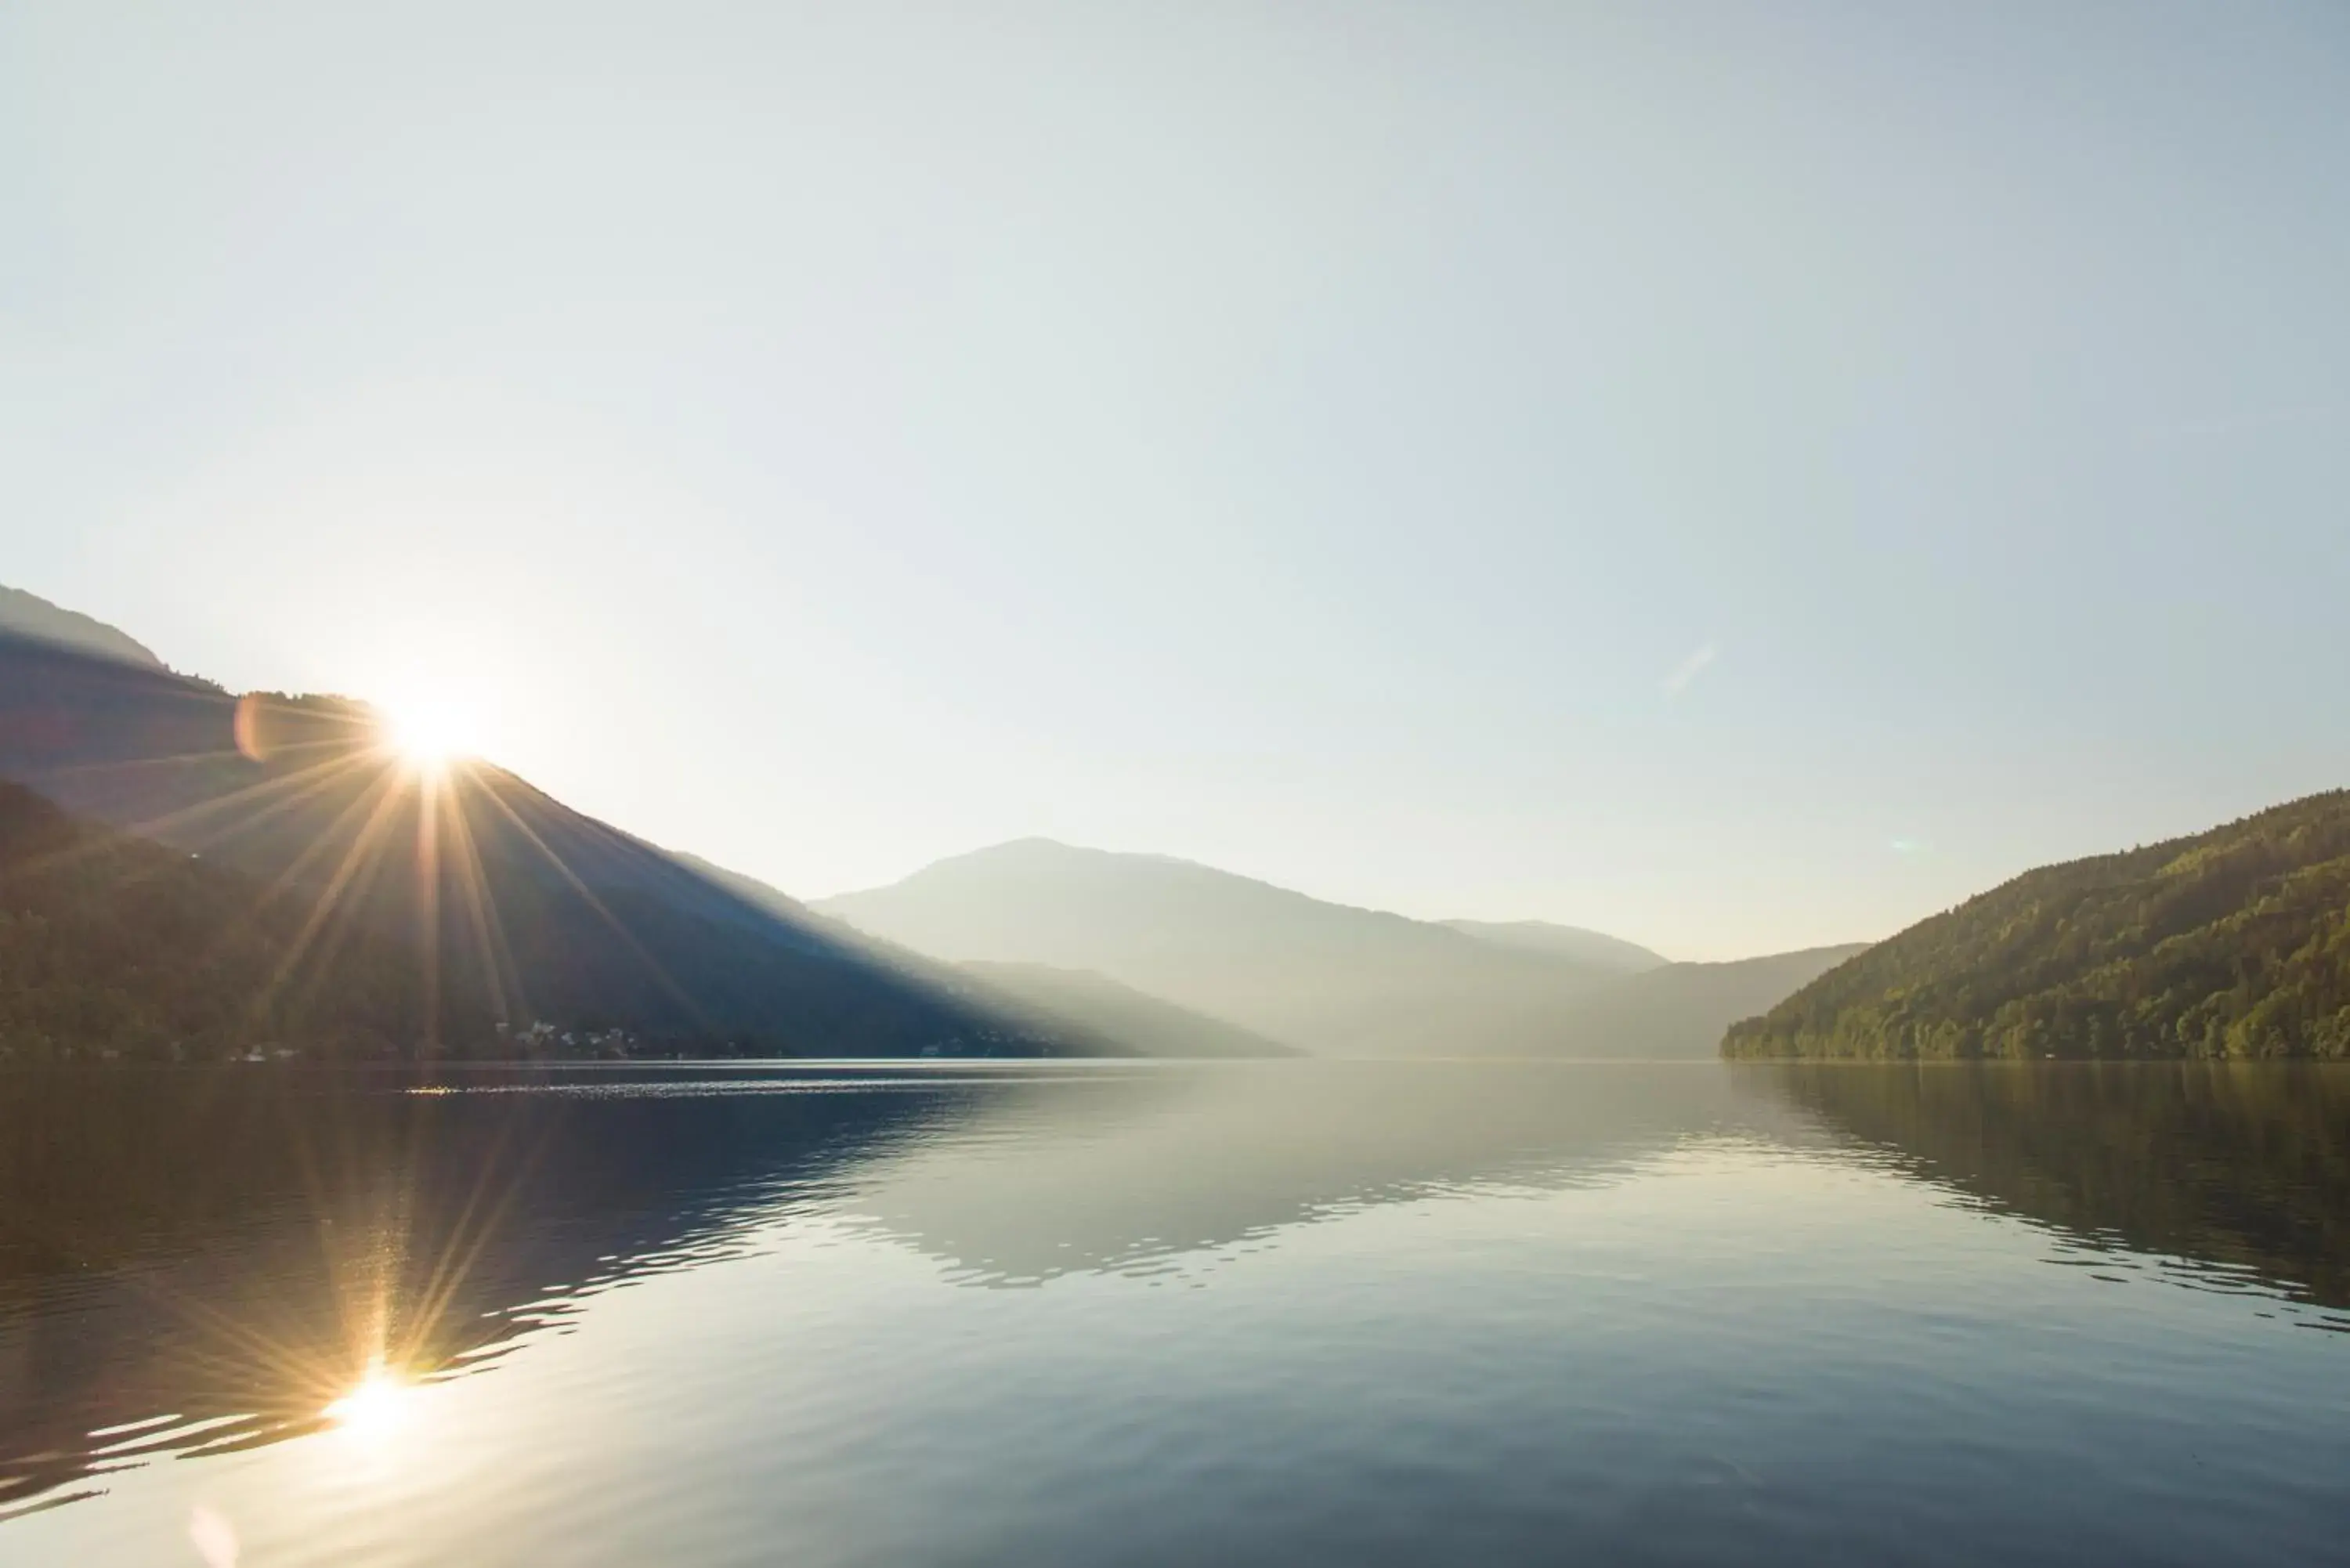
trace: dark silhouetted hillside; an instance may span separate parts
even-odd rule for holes
[[[492,1010],[479,994],[438,989],[404,942],[350,922],[313,922],[301,903],[275,898],[251,877],[71,816],[25,787],[0,782],[0,1062],[20,1064],[83,1060],[217,1062],[255,1051],[294,1049],[308,1058],[379,1059],[415,1054],[422,1046],[478,1053],[495,1044]]]
[[[2021,1057],[2350,1056],[2350,791],[2307,797],[2194,836],[2032,871],[1885,941],[1728,1034],[1722,1049],[1739,1056]]]
[[[571,810],[503,769],[475,762],[423,775],[386,751],[370,710],[343,700],[251,694],[240,700],[203,682],[30,639],[0,634],[0,777],[25,783],[78,814],[249,875],[321,921],[354,924],[414,945],[451,988],[475,987],[517,1028],[536,1020],[578,1031],[629,1031],[649,1048],[806,1055],[1055,1052],[1074,1048],[921,977],[902,974],[825,927],[756,904],[646,843]]]

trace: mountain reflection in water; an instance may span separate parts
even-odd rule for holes
[[[2273,1068],[1300,1062],[1224,1064],[1064,1064],[470,1071],[424,1082],[273,1071],[11,1078],[0,1104],[0,1558],[15,1515],[48,1512],[162,1455],[215,1456],[397,1416],[402,1386],[491,1373],[523,1346],[583,1327],[604,1297],[659,1275],[707,1272],[814,1239],[788,1288],[821,1293],[839,1249],[866,1244],[921,1263],[935,1284],[1035,1293],[1039,1324],[1061,1312],[1045,1287],[1090,1273],[1119,1290],[1211,1284],[1274,1253],[1308,1253],[1307,1230],[1419,1203],[1450,1211],[1585,1191],[1607,1199],[1666,1168],[1704,1172],[1707,1210],[1669,1193],[1599,1209],[1617,1252],[1485,1239],[1457,1255],[1390,1230],[1364,1278],[1400,1282],[1350,1321],[1365,1355],[1461,1355],[1428,1289],[1457,1268],[1483,1293],[1485,1334],[1533,1333],[1547,1321],[1647,1323],[1621,1398],[1599,1382],[1526,1380],[1497,1364],[1478,1407],[1513,1410],[1532,1456],[1569,1431],[1616,1432],[1586,1461],[1612,1485],[1651,1485],[1627,1456],[1672,1429],[1651,1407],[1695,1334],[1748,1334],[1760,1367],[1816,1332],[1738,1305],[1784,1262],[1785,1291],[1866,1322],[1874,1291],[1939,1290],[1940,1255],[1910,1258],[1911,1286],[1868,1277],[1884,1215],[1850,1194],[1946,1189],[1996,1226],[2012,1215],[2054,1232],[2103,1278],[2158,1279],[2258,1297],[2251,1308],[2337,1327],[2350,1284],[2350,1073]],[[1257,1316],[1222,1322],[1284,1377],[1328,1325],[1279,1293],[1241,1293]],[[1825,1360],[1763,1402],[1837,1431],[1853,1392],[1838,1343],[1803,1351]],[[960,1387],[953,1344],[873,1330],[871,1355],[939,1358],[928,1387]],[[1116,1410],[1182,1384],[1176,1366],[1133,1366],[1134,1391],[1080,1415],[1132,1429]],[[1914,1345],[1893,1312],[1872,1374],[1891,1388]],[[1735,1447],[1703,1464],[1757,1486]],[[1986,1334],[2002,1326],[1995,1289],[1977,1323]],[[1682,1397],[1760,1397],[1695,1384]],[[1608,1401],[1560,1428],[1576,1397]]]
[[[0,1107],[0,1507],[22,1504],[149,1455],[228,1452],[321,1429],[335,1402],[374,1366],[421,1382],[484,1369],[533,1331],[558,1331],[584,1300],[639,1275],[699,1266],[728,1256],[744,1231],[818,1206],[936,1256],[961,1283],[1014,1286],[1092,1268],[1151,1272],[1359,1206],[1490,1186],[1601,1183],[1660,1148],[1760,1110],[1714,1071],[1593,1065],[1568,1094],[1493,1095],[1491,1068],[1364,1064],[1336,1072],[1265,1064],[1148,1066],[476,1071],[411,1085],[360,1076],[262,1073],[24,1080]]]
[[[2350,1308],[2350,1069],[2318,1064],[2176,1062],[2031,1064],[1783,1063],[1772,1068],[1779,1091],[1833,1127],[1895,1156],[1910,1174],[1947,1186],[1988,1208],[2051,1227],[2080,1250],[2073,1262],[2138,1272],[2190,1288],[2270,1293],[2330,1309]],[[2339,1316],[2310,1316],[2311,1326],[2350,1328]]]

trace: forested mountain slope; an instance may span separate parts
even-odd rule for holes
[[[2292,803],[2190,837],[2033,871],[1882,942],[1727,1034],[1722,1050],[1737,1056],[1960,1057],[2350,1056],[2350,791],[2335,791]]]
[[[306,905],[271,897],[259,882],[201,858],[73,818],[26,788],[0,782],[0,1063],[34,1064],[79,1060],[215,1061],[258,1050],[296,1049],[314,1059],[369,1059],[411,1054],[421,1042],[464,1053],[487,1049],[494,1038],[492,1011],[477,992],[444,992],[403,943],[348,921],[313,921]]]

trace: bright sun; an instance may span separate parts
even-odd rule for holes
[[[402,758],[416,767],[438,769],[473,753],[476,737],[470,715],[461,705],[444,699],[415,698],[390,703],[385,711],[389,741]]]

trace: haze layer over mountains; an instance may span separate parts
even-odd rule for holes
[[[1856,944],[1727,964],[1677,964],[1602,934],[1543,924],[1432,923],[1333,903],[1186,861],[1023,840],[939,862],[891,887],[818,900],[812,908],[883,939],[947,961],[1045,964],[1095,972],[1312,1053],[1394,1055],[1484,1054],[1707,1056],[1725,1029],[1862,950]]]
[[[406,950],[421,976],[404,1024],[378,1006],[359,1035],[371,1053],[498,1043],[536,1025],[635,1050],[777,1054],[1046,1054],[1186,1055],[1513,1054],[1706,1056],[1730,1023],[1764,1010],[1856,949],[1826,949],[1736,964],[1683,965],[1605,934],[1536,922],[1430,922],[1344,906],[1185,861],[1027,840],[943,861],[894,887],[806,905],[754,878],[661,848],[572,810],[505,770],[471,760],[423,774],[389,755],[374,711],[347,698],[244,696],[174,671],[127,633],[26,593],[0,589],[0,774],[88,823],[50,822],[33,795],[20,812],[49,842],[107,845],[106,864],[143,865],[138,840],[203,858],[208,871],[175,894],[178,928],[276,931],[252,1005],[240,1014],[197,973],[167,998],[140,998],[137,964],[115,978],[130,989],[104,1051],[184,1058],[281,1043],[284,988],[323,983],[345,953]],[[59,892],[49,866],[26,863],[0,877],[124,927],[148,919],[140,886]],[[43,1026],[30,1050],[73,1053],[72,1031]],[[79,994],[47,998],[39,1017],[74,1017]],[[114,982],[78,963],[93,995]]]

